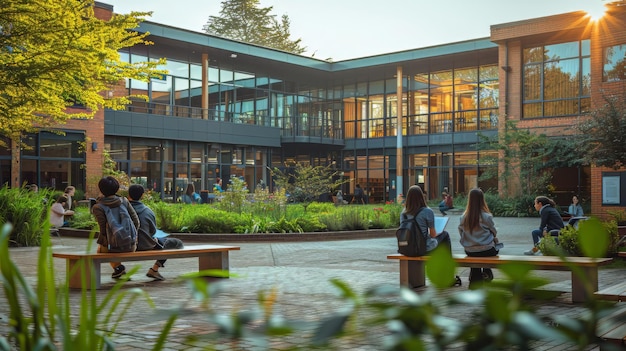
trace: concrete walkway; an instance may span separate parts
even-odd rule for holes
[[[238,276],[213,285],[217,288],[209,302],[209,308],[216,312],[228,315],[257,307],[258,291],[276,292],[274,311],[290,320],[316,322],[347,306],[338,297],[338,290],[329,282],[333,278],[341,279],[358,292],[383,284],[398,285],[398,262],[385,259],[387,254],[396,252],[395,237],[370,239],[306,242],[237,242],[222,243],[242,246],[240,251],[230,252],[231,272]],[[191,295],[188,287],[174,278],[181,274],[191,272],[197,267],[197,259],[173,259],[160,271],[167,279],[162,282],[153,282],[144,275],[153,262],[131,262],[126,264],[127,270],[140,264],[140,269],[125,288],[140,288],[147,292],[161,309],[185,308],[175,325],[166,345],[166,350],[200,350],[212,344],[215,350],[242,350],[265,349],[282,350],[298,346],[303,348],[315,325],[310,324],[294,336],[270,339],[269,344],[258,347],[250,340],[237,343],[221,339],[210,341],[203,339],[216,331],[215,325],[209,321],[206,311]],[[153,346],[166,319],[165,315],[152,312],[144,301],[135,304],[122,323],[117,326],[116,350],[148,350]],[[505,245],[502,254],[520,255],[531,246],[530,231],[538,225],[539,218],[495,218],[500,239]],[[555,300],[537,306],[539,315],[551,315],[562,314],[572,316],[582,313],[582,306],[571,303],[570,272],[538,271],[536,275],[547,278],[551,281],[544,289],[562,292]],[[384,337],[389,333],[382,327],[359,326],[360,333],[336,340],[333,349],[360,350],[381,350]],[[11,248],[12,258],[31,283],[36,283],[36,265],[38,248]],[[85,250],[87,239],[63,237],[53,239],[54,249],[66,251],[70,249]],[[600,288],[622,281],[626,273],[626,269],[600,269]],[[452,215],[447,227],[453,239],[453,253],[464,253],[458,242],[458,215]],[[575,350],[575,346],[554,342],[537,342],[533,348],[539,350]],[[102,283],[104,289],[97,292],[102,298],[114,281],[110,277],[111,269],[102,266]],[[463,286],[446,290],[444,295],[467,289],[469,269],[460,267],[457,272],[463,280]],[[0,298],[0,331],[6,336],[6,323],[7,305],[2,294]],[[65,278],[65,261],[56,259],[54,264],[59,282]],[[467,310],[455,310],[452,306],[447,313],[452,317],[462,319],[472,317]],[[72,292],[71,298],[79,305],[79,292]],[[197,342],[188,341],[190,337],[202,338]],[[259,329],[254,323],[250,330]],[[500,272],[494,270],[496,280]]]

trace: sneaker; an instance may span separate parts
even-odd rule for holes
[[[530,256],[534,255],[539,251],[537,247],[533,247],[533,248],[529,250],[524,252],[524,255],[530,255]]]
[[[493,280],[494,278],[492,270],[488,268],[484,269],[483,268],[482,276],[483,274],[483,280],[487,282],[489,282]]]
[[[112,277],[113,279],[117,279],[121,278],[125,273],[126,275],[125,267],[124,265],[120,265],[115,268],[114,267],[114,272],[112,273]]]
[[[146,275],[146,276],[154,279],[155,280],[163,281],[165,279],[159,272],[154,270],[155,269],[150,268]]]

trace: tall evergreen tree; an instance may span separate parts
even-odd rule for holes
[[[93,0],[3,0],[0,9],[0,134],[19,142],[22,133],[32,132],[42,127],[57,126],[71,119],[90,118],[102,107],[121,109],[129,100],[125,97],[108,97],[102,93],[125,78],[147,80],[158,72],[156,66],[165,62],[143,62],[132,64],[121,61],[118,50],[140,44],[150,44],[143,38],[147,35],[131,31],[139,25],[140,17],[149,14],[136,12],[129,15],[115,15],[108,22],[94,17]]]
[[[207,33],[245,42],[273,48],[298,54],[302,54],[307,48],[301,46],[301,39],[290,40],[290,21],[287,15],[284,15],[278,20],[275,15],[269,14],[274,7],[260,7],[259,0],[227,0],[222,2],[222,8],[218,16],[209,16],[209,20],[203,29]]]

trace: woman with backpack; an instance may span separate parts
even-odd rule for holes
[[[497,232],[492,215],[485,201],[483,190],[475,188],[469,192],[467,204],[466,208],[460,219],[459,231],[460,235],[460,242],[468,256],[481,257],[497,256],[499,252],[496,248],[497,240],[496,236]],[[481,282],[493,280],[493,274],[491,269],[487,268],[470,268],[469,287],[471,289]]]
[[[451,240],[448,232],[444,230],[440,233],[436,233],[435,226],[434,212],[427,205],[422,189],[417,185],[412,185],[408,190],[405,199],[405,205],[400,217],[400,221],[408,219],[415,218],[421,233],[426,237],[426,252],[430,252],[440,245],[446,245],[451,253]],[[453,286],[459,286],[462,284],[459,276],[455,276]]]

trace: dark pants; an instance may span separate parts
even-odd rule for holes
[[[448,232],[444,230],[434,238],[438,241],[438,246],[443,244],[447,246],[450,250],[451,253],[451,240]]]
[[[155,245],[154,250],[174,249],[178,249],[183,248],[184,245],[180,239],[168,237],[161,237],[157,238],[158,243],[159,244]],[[164,267],[164,263],[166,262],[166,258],[162,260],[157,260],[156,263],[159,267]]]
[[[479,282],[484,280],[484,275],[487,275],[489,277],[493,277],[492,269],[488,268],[470,268],[470,276],[469,278],[470,282]],[[499,251],[494,248],[485,251],[477,252],[466,252],[467,255],[471,257],[489,257],[498,255]]]

